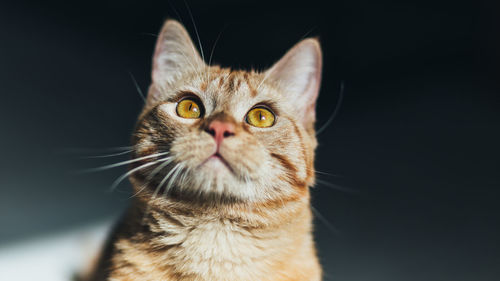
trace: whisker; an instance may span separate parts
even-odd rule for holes
[[[215,48],[221,36],[223,31],[224,31],[224,29],[220,31],[212,47],[212,48],[209,59],[208,64],[208,66],[211,66],[211,63]]]
[[[319,171],[320,170],[306,168],[306,170],[314,172],[318,174],[331,176],[334,177],[341,177],[341,175],[333,174],[327,172]]]
[[[158,193],[161,188],[161,187],[175,171],[179,166],[179,164],[176,164],[165,176],[159,184],[155,190],[155,191],[152,197],[153,197],[153,199],[157,197]]]
[[[152,158],[168,154],[170,152],[163,152],[161,153],[157,153],[137,158],[113,164],[103,166],[95,168],[87,169],[81,171],[78,173],[85,173],[96,172],[114,168],[132,163],[146,159]]]
[[[144,95],[143,94],[143,93],[136,80],[132,73],[130,71],[128,72],[131,78],[138,93],[143,100],[145,104],[146,103],[146,99]]]
[[[168,183],[166,187],[165,188],[163,196],[165,196],[172,186],[174,184],[175,180],[179,174],[182,170],[183,169],[183,165],[179,163],[178,165],[179,167],[175,173],[173,174]]]
[[[173,161],[173,157],[167,157],[157,161],[166,161],[157,167],[147,176],[146,181],[143,185],[140,190],[139,190],[129,198],[132,198],[136,196],[142,192],[148,185],[150,180],[166,166],[172,162]]]
[[[267,71],[264,77],[258,85],[257,87],[257,91],[259,90],[263,83],[267,80],[271,73],[270,71]]]
[[[211,52],[209,57],[208,66],[209,68],[211,65],[211,64],[213,56],[215,49],[216,46],[223,32],[225,27],[219,32],[219,33],[212,47]],[[210,71],[207,70],[207,83],[210,79]]]
[[[330,222],[315,208],[312,206],[311,205],[311,209],[317,218],[333,233],[337,235],[341,232]]]
[[[344,83],[342,80],[340,84],[340,88],[339,97],[336,106],[333,112],[324,125],[319,128],[316,132],[316,136],[320,134],[322,132],[329,126],[336,116],[338,114],[340,107],[341,106],[344,94]]]
[[[351,193],[359,193],[359,191],[351,188],[346,187],[342,187],[342,186],[325,181],[324,181],[320,179],[316,179],[317,182],[321,185],[323,185],[331,188],[335,190]]]
[[[158,38],[159,36],[158,34],[146,32],[142,32],[139,34],[150,36],[154,36],[152,37]]]
[[[132,146],[121,146],[117,147],[113,147],[103,148],[96,149],[98,148],[64,148],[56,149],[56,153],[72,154],[95,153],[108,152],[123,151],[128,150],[132,150],[135,148]]]
[[[86,156],[80,157],[83,159],[89,159],[104,158],[113,157],[127,154],[132,152],[135,150],[126,150],[126,151],[110,154],[102,155]]]
[[[190,65],[192,69],[197,73],[195,74],[203,80],[203,76],[201,72],[193,63],[192,64],[190,59],[189,59],[181,52],[182,55],[185,59]],[[186,26],[185,22],[184,22],[182,17],[173,4],[169,1],[167,1],[167,2],[172,10],[173,10],[177,17],[177,18],[183,26]],[[192,46],[192,50],[193,54],[197,54],[197,52],[194,46]],[[196,27],[195,25],[195,30],[197,35]],[[203,50],[202,52],[202,58],[203,56]],[[185,3],[186,5],[187,7],[187,3]],[[189,9],[188,7],[188,11],[190,11]],[[200,46],[201,48],[201,44],[200,42]],[[194,19],[193,22],[194,24]]]
[[[306,35],[307,36],[318,27],[314,27],[312,28],[305,33],[300,39],[299,41],[304,39],[305,37],[306,39]]]
[[[194,28],[196,37],[197,37],[198,45],[200,49],[201,56],[204,63],[205,63],[205,58],[203,49],[201,41],[196,24],[190,8],[186,0],[183,0],[188,12]],[[203,76],[201,70],[200,73],[198,74],[203,80]],[[208,73],[208,68],[205,68],[207,73]],[[208,80],[208,74],[207,76],[207,82]]]
[[[173,161],[173,157],[167,157],[163,159],[165,159],[165,162],[160,165],[152,171],[150,175],[149,174],[147,178],[148,182],[150,180],[166,166],[172,162]]]
[[[139,190],[127,199],[131,199],[135,197],[141,193],[146,187],[147,189],[148,184],[146,183],[144,183],[141,187],[141,189]]]
[[[177,16],[178,20],[182,23],[183,26],[187,26],[186,25],[183,20],[181,16],[173,4],[169,1],[167,1],[167,2]]]
[[[201,55],[204,62],[205,60],[203,49],[200,38],[197,28],[196,24],[195,23],[194,18],[192,14],[191,10],[186,0],[184,0],[185,5],[188,11],[190,17],[193,24],[194,28],[197,38],[200,49]]]
[[[317,170],[314,172],[320,175],[325,175],[333,177],[342,177],[341,175],[328,173],[327,172],[317,171]]]
[[[157,196],[161,187],[175,170],[179,167],[179,164],[176,164],[163,178],[156,188],[151,198],[148,203],[145,211],[144,212],[142,220],[144,222],[151,209],[151,201],[152,201],[157,198]]]
[[[157,161],[149,162],[147,163],[130,170],[118,178],[114,181],[110,188],[110,191],[112,191],[126,178],[133,173],[144,168],[151,166],[158,163],[159,162],[161,162],[161,160],[155,160]]]
[[[198,67],[192,62],[191,61],[184,53],[180,53],[184,58],[187,63],[188,61],[188,63],[192,69],[193,70],[195,71],[197,76],[202,80],[204,78],[201,71],[200,71],[199,67]],[[196,53],[196,51],[197,50],[193,49],[193,52]]]
[[[191,169],[192,168],[188,167],[186,168],[185,169],[185,170],[180,179],[182,183],[186,182],[186,179]]]

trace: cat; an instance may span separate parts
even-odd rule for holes
[[[184,27],[176,20],[167,20],[158,37],[153,59],[152,80],[143,110],[140,114],[132,138],[134,160],[128,173],[135,194],[128,209],[111,235],[94,269],[85,280],[92,281],[168,281],[172,280],[195,281],[268,281],[319,281],[322,275],[312,235],[312,218],[309,189],[315,182],[314,155],[317,144],[314,127],[316,102],[321,80],[322,54],[318,39],[308,38],[298,43],[270,68],[264,72],[235,70],[205,64]]]

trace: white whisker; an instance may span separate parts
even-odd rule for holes
[[[137,158],[117,163],[89,169],[82,170],[80,173],[85,173],[96,172],[114,168],[132,163],[146,159],[152,158],[165,155],[169,153],[170,152],[160,152],[162,153],[157,153]]]
[[[335,177],[342,177],[341,175],[329,173],[327,172],[320,171],[316,169],[310,169],[306,167],[305,169],[309,171],[311,171],[317,174],[321,175],[325,175]]]
[[[148,182],[150,180],[158,173],[169,164],[173,161],[173,157],[167,157],[163,159],[165,162],[160,165],[153,170],[150,175],[149,174],[147,178]]]
[[[185,170],[180,179],[182,183],[186,182],[186,178],[188,175],[191,169],[190,167],[186,168],[185,169]]]
[[[130,175],[135,172],[139,170],[153,165],[159,163],[157,162],[161,162],[161,160],[157,160],[155,161],[146,163],[133,169],[132,169],[118,178],[114,181],[110,188],[111,191],[115,189],[120,183],[122,181]]]
[[[113,157],[127,154],[132,152],[135,150],[127,150],[122,152],[116,153],[103,155],[85,156],[84,156],[80,158],[87,159],[93,159],[102,158]]]
[[[141,187],[141,189],[139,190],[131,196],[130,195],[129,199],[133,198],[139,194],[146,188],[147,188],[148,184],[146,183],[144,183]]]
[[[184,53],[180,52],[180,54],[184,57],[185,61],[189,63],[191,67],[196,73],[197,76],[201,78],[203,78],[201,71],[199,71],[199,67],[195,66],[191,61]],[[183,26],[186,26],[185,21],[184,23],[183,19],[180,14],[172,3],[168,2],[169,5],[177,16],[179,18],[178,19]],[[195,47],[191,44],[193,55],[197,55],[197,51]],[[203,59],[203,52],[201,49],[202,57]],[[187,7],[187,3],[185,3],[186,5]],[[189,9],[188,7],[188,11],[190,11]],[[196,27],[195,25],[195,29],[196,31]],[[200,42],[200,46],[201,48],[201,44]]]
[[[157,167],[147,176],[146,181],[142,186],[140,190],[139,190],[129,198],[132,198],[136,196],[140,193],[146,188],[147,188],[150,182],[149,181],[166,166],[172,162],[172,157],[167,157],[157,161],[157,162],[161,162],[164,161],[164,163],[163,163]]]
[[[334,227],[332,223],[331,223],[316,209],[312,206],[311,205],[311,209],[318,219],[324,223],[327,228],[335,234],[339,234],[339,232],[336,227]]]
[[[135,78],[131,72],[129,72],[129,74],[131,78],[138,93],[143,100],[145,104],[146,103],[146,99],[144,95]]]
[[[195,21],[190,8],[188,5],[188,4],[185,0],[184,2],[185,4],[189,14],[194,27],[195,33],[197,37],[198,42],[200,49],[201,54],[203,61],[205,61],[203,49],[200,38]]]
[[[166,187],[165,188],[163,196],[165,196],[166,195],[168,191],[174,183],[176,178],[182,170],[183,169],[183,165],[179,163],[176,167],[179,167],[175,173],[173,174],[168,183]]]
[[[186,7],[193,25],[195,33],[198,43],[199,49],[200,47],[200,53],[203,61],[205,64],[205,58],[203,49],[201,41],[196,24],[190,8],[186,0],[184,0],[184,3]],[[203,75],[200,74],[202,74],[200,71],[199,75],[203,80]],[[208,68],[206,68],[207,73],[208,72]],[[208,80],[208,75],[207,77],[207,82]]]
[[[144,212],[143,218],[142,221],[144,222],[151,209],[151,201],[152,201],[157,198],[158,193],[161,188],[161,187],[175,170],[176,169],[179,167],[179,164],[176,164],[172,170],[171,170],[164,176],[162,180],[158,185],[155,190],[151,198],[148,203],[145,211]]]
[[[157,197],[158,193],[161,188],[161,187],[170,177],[176,170],[179,166],[179,164],[176,164],[164,177],[157,187],[153,195],[153,199]]]
[[[218,35],[212,47],[211,53],[210,54],[208,63],[208,67],[212,66],[211,65],[212,60],[215,49],[216,46],[221,36],[223,30],[221,30]],[[207,83],[210,79],[210,72],[207,68],[207,77],[206,79]]]
[[[203,78],[204,78],[200,69],[199,70],[200,66],[196,66],[185,54],[181,52],[180,54],[184,57],[185,60],[190,66],[196,74],[198,78],[200,78],[203,82]],[[193,51],[196,55],[196,51],[193,46]]]
[[[86,154],[103,153],[118,152],[128,150],[132,150],[135,148],[132,146],[122,146],[118,147],[98,148],[64,148],[58,149],[54,152],[60,153],[67,154]]]
[[[326,129],[336,117],[340,109],[340,105],[341,106],[344,94],[344,83],[345,82],[341,81],[340,86],[339,97],[336,105],[334,110],[331,115],[328,119],[316,132],[316,136],[318,135]]]
[[[263,83],[267,80],[271,73],[271,71],[266,71],[266,72],[263,79],[261,81],[257,87],[257,91],[259,91],[260,88]]]
[[[342,186],[325,181],[320,179],[316,179],[317,182],[321,185],[323,185],[331,188],[335,190],[352,193],[356,193],[360,191],[350,188],[346,187],[342,187]]]
[[[211,66],[212,59],[214,52],[216,46],[220,38],[223,31],[224,30],[221,30],[218,35],[215,41],[211,51],[208,63],[208,66]]]

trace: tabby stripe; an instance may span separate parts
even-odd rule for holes
[[[298,179],[297,173],[297,169],[285,156],[274,153],[271,153],[271,157],[272,157],[278,160],[281,164],[284,167],[290,172],[287,178],[283,179],[284,180],[288,181],[291,185],[302,188],[307,187],[306,183]]]
[[[304,163],[306,166],[306,170],[307,180],[311,179],[311,178],[313,175],[313,167],[310,167],[310,161],[308,161],[308,158],[306,152],[305,145],[303,139],[303,137],[296,123],[291,120],[290,120],[296,134],[298,136],[300,140],[301,150],[303,157]]]
[[[297,170],[295,166],[284,156],[279,154],[273,153],[271,153],[271,156],[275,158],[288,170],[292,172],[294,177],[296,176]]]
[[[202,91],[206,91],[207,87],[207,82],[205,81],[203,81],[200,86],[200,88]]]
[[[222,88],[222,87],[224,83],[224,77],[220,77],[219,80],[219,82],[218,87],[221,88]]]
[[[257,91],[250,82],[248,73],[244,73],[243,77],[246,83],[247,84],[250,91],[250,93],[252,97],[256,97],[258,92]]]
[[[229,75],[228,80],[226,84],[226,87],[227,91],[231,92],[235,91],[234,86],[234,81],[236,77],[236,76],[235,72],[231,72]]]
[[[236,91],[237,90],[240,88],[242,80],[240,79],[238,79],[236,87]]]

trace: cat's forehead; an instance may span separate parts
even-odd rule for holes
[[[254,71],[234,70],[215,67],[210,67],[205,76],[200,76],[194,80],[194,85],[201,97],[204,101],[208,110],[220,110],[237,113],[242,110],[247,110],[252,106],[258,103],[267,102],[278,102],[279,96],[274,89],[270,89],[268,84],[265,81],[265,75]]]

